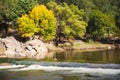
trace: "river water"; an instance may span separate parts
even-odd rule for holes
[[[40,60],[22,59],[0,59],[0,63],[5,62],[11,63],[13,65],[11,66],[0,66],[0,80],[120,80],[120,50],[118,49],[116,50],[111,50],[99,51],[81,52],[79,51],[75,52],[71,51],[61,52],[57,52],[53,55],[52,55],[48,58],[44,60],[38,61]]]

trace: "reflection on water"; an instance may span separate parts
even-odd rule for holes
[[[120,50],[116,49],[117,50],[112,50],[98,51],[94,51],[90,52],[92,51],[88,52],[70,52],[68,51],[64,52],[60,52],[56,53],[53,57],[53,59],[60,61],[65,61],[80,62],[85,62],[89,63],[87,62],[92,63],[90,62],[95,63],[118,63],[119,65],[120,61]]]
[[[14,65],[10,66],[0,66],[0,80],[120,80],[120,50],[109,50],[104,51],[99,51],[81,52],[73,52],[69,51],[63,52],[58,52],[53,55],[49,54],[52,56],[44,60],[39,61],[27,59],[26,60],[14,59],[0,59],[0,63],[5,62],[11,63]]]

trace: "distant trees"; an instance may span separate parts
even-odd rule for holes
[[[100,38],[110,37],[110,35],[112,35],[116,36],[117,33],[117,36],[120,32],[120,0],[0,0],[0,24],[2,21],[9,22],[14,21],[14,23],[13,24],[17,22],[18,23],[18,27],[19,33],[22,37],[27,37],[32,36],[37,33],[38,34],[43,37],[43,39],[47,40],[51,40],[55,38],[56,36],[56,40],[68,40],[72,39],[76,37],[81,37],[81,39],[84,35],[85,34],[89,34],[95,38],[97,39]],[[49,10],[41,9],[35,6],[39,4],[46,5]],[[53,13],[50,11],[51,9],[53,12]],[[54,15],[52,18],[51,15]],[[43,10],[42,11],[42,12],[39,11]],[[47,16],[42,16],[45,15]],[[23,23],[25,24],[20,24]],[[56,24],[57,22],[57,26]]]
[[[94,12],[93,10],[93,14],[92,17],[89,21],[88,25],[87,30],[88,33],[94,36],[94,38],[99,39],[107,37],[110,37],[110,34],[114,35],[116,32],[117,28],[115,24],[115,20],[114,16],[105,14],[99,10],[95,10]]]
[[[28,15],[26,14],[22,15],[22,17],[18,18],[17,23],[18,21],[18,30],[20,31],[18,31],[21,36],[24,37],[30,37],[37,33],[45,39],[43,40],[50,40],[54,39],[56,32],[56,20],[51,10],[49,10],[43,5],[37,5],[37,7],[36,5]]]

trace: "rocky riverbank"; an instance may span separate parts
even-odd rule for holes
[[[72,45],[69,43],[61,44],[60,43],[58,47],[56,47],[52,44],[45,44],[47,47],[49,51],[60,51],[73,50],[86,51],[100,50],[112,49],[119,48],[117,46],[110,44],[103,44],[98,42],[96,43],[87,43],[80,40],[76,40],[72,43],[74,44]]]
[[[0,38],[0,57],[4,58],[8,57],[6,58],[29,58],[40,59],[44,59],[47,55],[48,57],[48,53],[51,51],[58,51],[73,50],[88,51],[98,50],[113,49],[117,47],[114,45],[107,44],[95,43],[94,44],[86,43],[80,40],[75,40],[72,46],[70,43],[60,44],[59,45],[57,48],[53,43],[44,43],[41,41],[37,39],[31,40],[24,43],[17,40],[12,36],[9,37],[4,38]]]
[[[30,58],[41,59],[45,58],[46,54],[47,56],[48,50],[42,41],[36,39],[28,41],[24,43],[17,41],[14,37],[10,36],[12,37],[0,38],[0,45],[3,49],[4,50],[0,55],[0,56],[10,58]]]

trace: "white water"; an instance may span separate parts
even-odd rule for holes
[[[7,66],[0,66],[0,70],[3,69],[7,69],[18,68],[26,66],[24,65],[11,65]]]
[[[97,74],[102,75],[106,74],[107,75],[113,75],[120,74],[120,69],[116,69],[102,68],[92,68],[78,67],[62,67],[52,66],[48,66],[34,65],[24,66],[26,65],[14,65],[10,66],[0,66],[0,69],[8,69],[10,71],[20,71],[35,70],[41,70],[49,72],[53,71],[52,72],[56,71],[60,72],[59,71],[63,73],[61,74],[67,74],[82,73]]]

